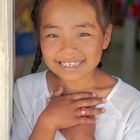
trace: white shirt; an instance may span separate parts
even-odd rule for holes
[[[100,115],[97,116],[97,122],[95,134],[96,140],[140,140],[140,92],[134,88],[124,82],[120,79],[118,77],[118,81],[106,99],[107,101],[106,103],[102,105],[98,105],[98,107],[102,107],[106,110],[104,114]],[[11,135],[11,140],[28,140],[29,137],[33,129],[40,114],[46,107],[48,103],[47,102],[47,98],[51,96],[50,95],[48,89],[46,78],[46,72],[47,71],[34,74],[29,75],[19,79],[17,81],[15,84],[14,99],[14,106],[13,119]],[[55,137],[55,140],[66,140],[63,136],[58,130]]]

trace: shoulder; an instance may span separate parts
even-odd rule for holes
[[[18,79],[17,79],[16,83],[20,85],[24,85],[24,83],[27,87],[29,83],[30,84],[34,84],[39,83],[42,79],[44,75],[45,77],[45,72],[40,72],[38,73],[30,74],[26,76],[22,77]]]
[[[140,108],[140,91],[137,90],[137,89],[130,85],[120,79],[119,80],[116,86],[113,96],[112,96],[110,101],[111,101],[114,106],[122,115],[126,115],[128,112],[128,114],[131,113],[132,110],[134,110],[134,108]]]
[[[120,79],[120,83],[118,87],[118,90],[119,96],[125,97],[125,100],[131,101],[131,102],[135,101],[140,100],[140,91],[136,89],[136,88],[125,82]]]
[[[45,70],[45,72],[41,72],[33,74],[28,75],[18,79],[15,84],[15,89],[14,94],[19,94],[19,95],[22,99],[25,98],[28,100],[33,100],[39,98],[45,94],[49,94],[47,92],[47,83],[45,78],[46,72]]]
[[[44,72],[42,72],[34,74],[29,75],[21,78],[16,81],[14,89],[13,100],[13,109],[14,109],[13,113],[15,118],[19,120],[17,121],[24,121],[22,122],[18,122],[21,123],[25,123],[26,127],[30,128],[31,126],[31,130],[34,126],[34,125],[40,114],[46,106],[47,97],[49,96],[49,93],[47,89],[47,85],[45,75],[46,75],[46,71]]]

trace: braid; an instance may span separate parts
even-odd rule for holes
[[[31,69],[31,73],[34,73],[38,70],[39,66],[41,63],[42,54],[40,46],[38,46],[37,49],[36,56],[35,54],[35,59],[33,63],[33,65]]]

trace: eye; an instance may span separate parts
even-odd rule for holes
[[[77,36],[80,37],[86,37],[92,35],[88,33],[81,33]]]
[[[46,36],[48,37],[46,38],[56,38],[60,37],[56,34],[50,34]]]

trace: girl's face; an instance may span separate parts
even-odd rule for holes
[[[109,26],[104,34],[103,33],[101,28],[97,22],[96,16],[96,12],[93,7],[88,4],[88,3],[81,0],[47,0],[49,1],[45,4],[41,13],[40,37],[40,43],[44,60],[48,67],[52,71],[61,78],[67,80],[79,80],[89,75],[89,76],[93,75],[101,59],[102,55],[103,49],[106,49],[110,41],[112,28]]]

